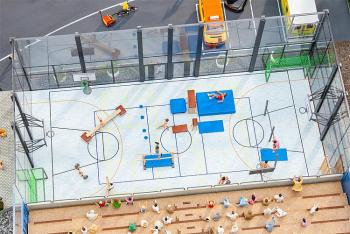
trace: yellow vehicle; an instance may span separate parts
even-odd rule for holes
[[[284,16],[292,16],[287,18],[286,22],[287,26],[287,32],[288,36],[296,36],[313,35],[316,29],[316,26],[319,20],[318,18],[315,0],[281,0],[281,9]],[[293,15],[297,15],[300,14],[309,14],[311,15],[297,16],[293,17]],[[316,13],[314,14],[310,14],[311,13]]]
[[[226,43],[227,37],[223,7],[221,0],[199,0],[198,4],[199,20],[204,23],[205,23],[204,28],[204,41],[205,45],[212,48],[221,46]]]

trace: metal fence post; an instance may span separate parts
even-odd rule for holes
[[[172,79],[173,77],[173,64],[172,60],[173,54],[173,30],[174,30],[172,25],[170,23],[168,26],[168,42],[167,65],[167,79]]]
[[[10,42],[14,48],[14,52],[16,52],[20,66],[26,80],[29,90],[32,91],[32,87],[29,80],[28,73],[27,73],[25,68],[24,67],[24,63],[22,55],[19,50],[18,47],[18,45],[14,38],[12,38],[11,37]],[[13,60],[12,63],[14,60],[14,58],[11,59]]]
[[[255,67],[257,57],[259,50],[260,45],[263,33],[265,24],[266,22],[265,15],[261,16],[257,33],[255,40],[252,56],[249,67],[249,72],[253,72]]]
[[[75,40],[77,48],[77,50],[78,54],[81,67],[81,69],[82,73],[86,73],[86,68],[83,52],[81,40],[80,36],[78,32],[76,32],[75,35]]]
[[[326,124],[321,134],[321,138],[320,136],[321,141],[323,141],[327,134],[327,133],[332,125],[334,120],[338,113],[344,100],[344,94],[341,94],[341,95],[338,99],[333,110],[331,115]]]
[[[197,77],[199,76],[200,64],[200,63],[202,52],[203,36],[204,26],[201,22],[198,26],[198,34],[197,41],[196,56],[194,66],[194,76]]]
[[[145,69],[143,57],[143,47],[142,34],[142,30],[141,26],[137,26],[137,36],[138,52],[139,70],[140,82],[144,82],[145,80]]]
[[[21,132],[17,126],[16,123],[13,123],[13,127],[15,130],[16,134],[18,137],[25,153],[30,164],[31,168],[34,168],[34,164],[30,156],[30,152],[26,143],[23,136],[22,136]]]
[[[327,15],[329,14],[329,11],[325,9],[324,8],[323,13],[319,22],[317,26],[316,31],[313,36],[312,41],[309,52],[309,55],[312,56],[314,51],[315,46],[318,40],[318,38],[320,34],[322,28],[324,24],[326,16]]]
[[[334,66],[331,72],[329,79],[328,78],[327,83],[324,88],[319,101],[318,102],[315,108],[315,113],[319,113],[320,110],[323,103],[326,98],[327,94],[329,91],[331,87],[333,81],[336,75],[338,70],[338,66]]]
[[[58,88],[61,87],[59,85],[58,78],[55,67],[53,66],[55,65],[51,65],[52,67],[52,68],[54,75],[55,81]]]

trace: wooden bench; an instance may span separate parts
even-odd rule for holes
[[[195,114],[196,112],[196,99],[195,90],[189,90],[187,91],[188,97],[188,113],[191,114]]]
[[[187,124],[182,124],[184,125],[178,125],[172,126],[172,131],[175,135],[175,133],[187,132],[188,130]]]

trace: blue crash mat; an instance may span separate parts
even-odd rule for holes
[[[215,91],[207,92],[202,92],[196,93],[196,97],[198,114],[200,116],[206,116],[215,115],[236,113],[235,106],[233,92],[232,90],[222,90],[219,92],[226,93],[226,96],[223,103],[218,103],[218,100],[214,98],[210,99],[207,94],[216,93]]]
[[[198,125],[199,133],[202,134],[206,133],[223,132],[224,130],[223,121],[221,120],[217,120],[215,121],[202,121],[198,123]]]
[[[173,167],[174,165],[171,154],[161,154],[160,160],[159,158],[158,160],[159,155],[155,154],[153,155],[146,155],[145,158],[146,161],[144,167],[147,168],[165,167]]]
[[[170,102],[170,110],[172,114],[183,113],[185,113],[187,109],[186,106],[186,102],[184,98],[180,98],[178,99],[171,99]]]
[[[262,148],[261,150],[260,148],[261,157],[261,161],[275,161],[276,159],[277,153],[278,155],[278,161],[288,161],[287,153],[287,149],[283,148],[278,149],[277,151],[273,152],[273,150],[269,148]]]

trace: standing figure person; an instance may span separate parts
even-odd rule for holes
[[[109,178],[110,177],[106,176],[106,197],[109,197],[110,193],[110,191],[114,188],[113,183],[111,183]]]
[[[280,147],[280,142],[275,138],[273,138],[272,144],[273,142],[272,148],[273,152],[277,151]]]
[[[160,154],[160,149],[159,142],[155,142],[155,154]]]
[[[302,176],[298,177],[294,176],[293,181],[293,185],[292,190],[297,192],[301,192],[302,190],[303,177]]]
[[[164,124],[162,124],[156,129],[164,128],[162,129],[167,129],[168,127],[169,120],[170,119],[166,118],[163,123]]]

